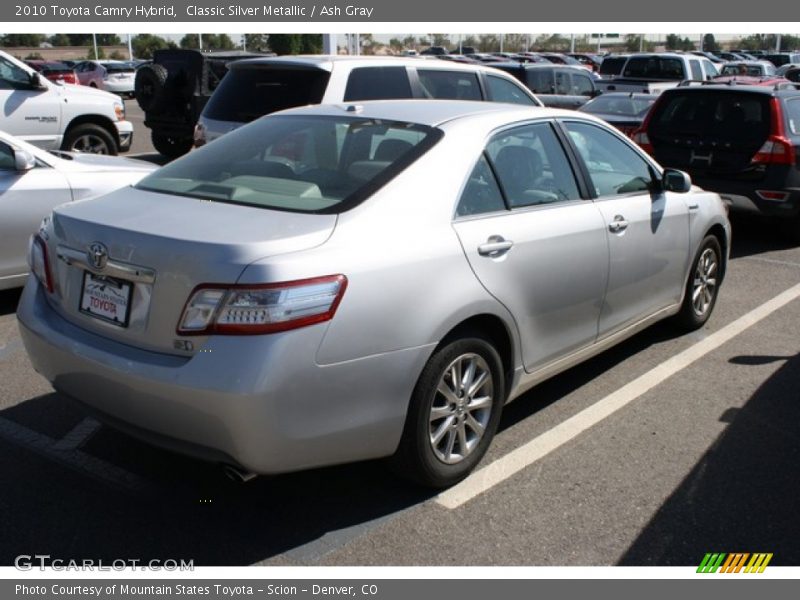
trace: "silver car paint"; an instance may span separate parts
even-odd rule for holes
[[[565,369],[678,310],[691,261],[704,235],[713,227],[720,227],[727,248],[730,229],[719,196],[695,190],[689,195],[665,194],[663,202],[679,207],[698,206],[686,215],[687,245],[671,251],[646,278],[669,272],[677,278],[648,309],[598,331],[602,295],[589,297],[609,268],[568,259],[576,244],[593,250],[592,257],[609,255],[606,226],[595,201],[568,203],[524,211],[534,228],[502,223],[505,217],[453,218],[458,195],[487,140],[498,128],[539,118],[575,118],[574,113],[474,103],[413,101],[364,103],[361,115],[438,124],[446,133],[442,141],[367,201],[327,223],[318,217],[206,203],[200,214],[178,198],[130,190],[56,211],[53,243],[84,245],[100,234],[114,258],[157,269],[153,300],[139,330],[109,332],[108,328],[50,300],[34,277],[27,284],[18,312],[22,336],[35,367],[59,390],[114,418],[150,441],[216,460],[229,461],[256,472],[274,473],[392,454],[398,442],[413,385],[436,344],[463,321],[479,316],[509,338],[510,401],[543,378]],[[261,336],[192,338],[194,349],[182,352],[168,348],[181,311],[194,284],[210,282],[262,283],[338,273],[348,276],[348,288],[333,320],[290,332]],[[547,244],[536,275],[552,285],[540,291],[534,284],[499,275],[495,286],[480,272],[534,259],[537,236]],[[514,227],[515,245],[503,260],[471,256],[474,244],[498,225]],[[297,240],[266,239],[286,225],[285,219],[307,220],[309,235]],[[527,301],[506,290],[540,293],[552,312],[517,314]],[[156,210],[163,206],[156,219],[137,217],[133,209],[113,228],[111,217],[125,205]],[[556,316],[584,319],[561,334],[551,321]],[[337,107],[313,107],[288,112],[334,114]],[[81,218],[106,224],[81,229]],[[596,223],[589,239],[577,235]]]

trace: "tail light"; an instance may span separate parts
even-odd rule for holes
[[[644,125],[642,127],[636,130],[630,135],[634,141],[643,149],[649,154],[652,155],[654,150],[652,145],[650,141]]]
[[[34,275],[47,290],[51,294],[54,290],[53,283],[48,256],[47,245],[40,235],[36,234],[31,237],[29,244],[28,260],[31,271]]]
[[[756,189],[756,193],[761,199],[781,202],[789,199],[790,193],[786,191],[757,190]]]
[[[328,276],[280,283],[256,285],[202,285],[195,288],[184,309],[176,331],[180,335],[241,335],[264,334],[291,330],[332,319],[344,293],[347,283],[345,275]]]
[[[199,147],[204,146],[206,142],[205,127],[201,123],[197,123],[194,128],[193,137],[194,146]]]
[[[791,140],[787,138],[783,121],[783,113],[779,98],[771,98],[771,128],[769,136],[762,146],[756,153],[751,160],[751,164],[773,164],[794,165],[796,160],[796,152]]]

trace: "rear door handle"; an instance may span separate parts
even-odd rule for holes
[[[498,257],[507,252],[513,247],[513,241],[504,239],[502,236],[494,235],[488,238],[487,242],[478,246],[478,252],[480,256]]]
[[[629,225],[628,221],[624,219],[624,217],[620,215],[616,215],[613,220],[608,226],[609,230],[613,233],[618,233],[624,231]]]

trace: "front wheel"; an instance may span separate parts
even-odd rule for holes
[[[115,155],[118,153],[117,146],[112,136],[101,126],[89,123],[84,123],[73,127],[67,131],[63,141],[61,149],[67,151],[98,154]]]
[[[679,312],[676,316],[676,320],[679,326],[687,330],[694,330],[703,326],[711,315],[716,302],[722,275],[722,251],[718,240],[714,235],[709,235],[704,239],[696,256],[686,286],[683,303]]]
[[[493,346],[484,338],[468,336],[457,339],[438,349],[428,361],[413,392],[400,445],[392,460],[395,467],[403,476],[428,487],[441,488],[451,486],[466,477],[484,456],[496,431],[505,397],[505,388],[501,358]]]

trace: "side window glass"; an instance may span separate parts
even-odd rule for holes
[[[351,101],[385,99],[396,99],[411,98],[412,94],[407,72],[405,67],[362,67],[353,69],[348,79],[344,97],[344,102]]]
[[[613,134],[593,125],[568,121],[565,125],[577,150],[587,167],[597,196],[601,197],[632,193],[648,192],[651,188],[652,178],[648,163],[632,148]]]
[[[418,69],[418,76],[426,97],[440,99],[482,100],[476,73],[426,69]]]
[[[11,147],[4,143],[0,142],[0,170],[7,170],[11,171],[16,170],[15,157],[14,152]]]
[[[574,73],[572,76],[573,80],[573,94],[576,95],[591,96],[594,89],[592,82],[589,78],[581,74]]]
[[[800,135],[800,99],[790,99],[786,103],[790,131],[795,135]]]
[[[527,85],[534,93],[545,94],[551,94],[555,93],[555,83],[552,69],[540,69],[527,69],[526,74]]]
[[[540,123],[516,128],[503,132],[493,139],[487,147],[487,151],[510,208],[580,199],[579,193],[574,175],[563,149],[550,124]]]
[[[699,60],[690,60],[690,67],[691,71],[692,79],[697,80],[702,80],[704,79]]]
[[[487,75],[486,80],[491,101],[530,105],[535,105],[534,101],[526,94],[521,90],[519,86],[512,82],[497,76]]]
[[[569,73],[561,71],[557,71],[555,74],[555,94],[567,95],[571,94],[571,78]]]
[[[27,71],[8,61],[0,57],[0,78],[6,85],[3,86],[4,89],[22,89],[30,86],[30,77]]]
[[[460,199],[456,212],[456,216],[466,216],[501,211],[506,209],[500,189],[485,156],[483,154],[471,173]]]

